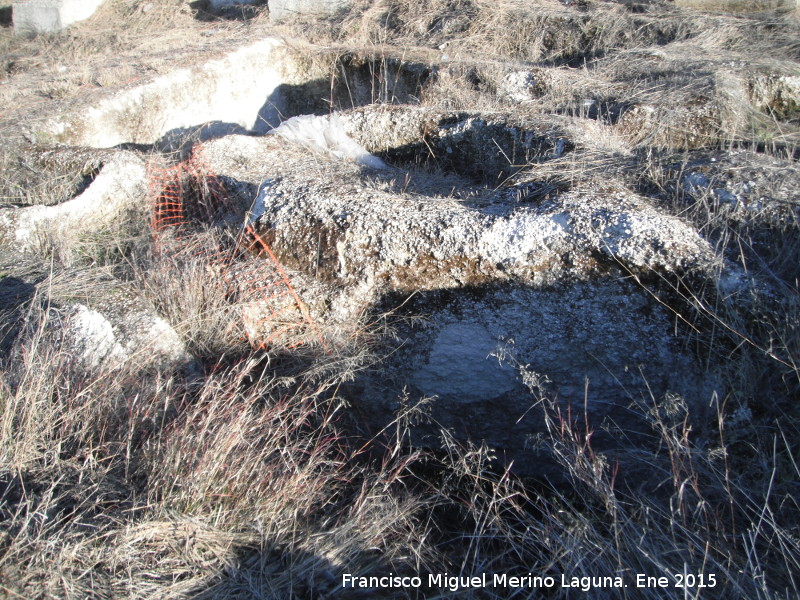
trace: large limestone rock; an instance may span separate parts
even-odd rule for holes
[[[107,148],[129,143],[170,145],[193,138],[205,139],[236,132],[241,133],[251,130],[262,133],[279,123],[278,115],[284,108],[279,91],[296,67],[284,51],[285,44],[275,38],[267,38],[238,48],[220,58],[191,67],[174,70],[141,85],[105,95],[90,106],[83,106],[61,115],[46,126],[44,133],[59,142],[79,146]]]
[[[220,56],[143,80],[141,84],[117,90],[98,90],[89,101],[79,100],[37,127],[36,136],[72,146],[110,148],[126,144],[153,144],[160,150],[171,151],[192,143],[235,133],[266,133],[288,117],[313,113],[328,113],[331,108],[359,106],[376,102],[416,102],[433,71],[426,63],[384,57],[378,54],[343,54],[337,49],[324,48],[273,38],[261,38],[256,41],[235,47]],[[222,11],[236,11],[242,8],[222,7]]]
[[[57,32],[76,22],[89,18],[105,0],[17,0],[13,3],[12,10],[14,30],[16,34],[32,34]]]
[[[189,365],[193,360],[176,331],[162,318],[141,306],[133,306],[126,310],[117,310],[107,306],[103,312],[78,303],[65,306],[63,328],[61,340],[71,351],[72,356],[86,369],[95,369],[101,367],[108,369],[118,368],[128,361],[136,365],[156,365],[163,368]]]
[[[114,370],[126,365],[134,369],[156,368],[161,369],[192,368],[194,359],[173,327],[157,314],[145,300],[125,284],[105,274],[91,270],[57,268],[41,262],[31,255],[20,254],[12,248],[0,246],[0,357],[11,349],[16,338],[25,331],[25,320],[31,316],[31,303],[38,303],[47,313],[47,332],[63,353],[65,360],[73,361],[78,368],[89,370],[99,369]]]
[[[333,14],[351,4],[349,0],[269,0],[270,19],[274,22],[278,22],[299,16],[323,16]]]
[[[334,164],[328,156],[311,154],[288,141],[274,137],[262,139],[232,136],[206,144],[204,152],[213,170],[241,181],[262,182],[251,208],[257,224],[281,260],[289,267],[314,274],[319,279],[352,285],[369,282],[374,289],[413,290],[514,281],[540,286],[564,280],[594,278],[621,264],[630,272],[645,273],[711,269],[715,258],[707,242],[681,219],[662,213],[645,200],[617,185],[570,191],[534,205],[515,203],[516,189],[506,188],[472,202],[437,195],[456,183],[467,189],[471,183],[446,177],[438,191],[436,177],[418,173],[414,176],[396,168],[375,170],[371,175],[384,185],[364,185],[359,165],[344,160]],[[259,174],[240,169],[243,162],[249,162]],[[459,169],[467,169],[465,154],[459,161]],[[411,186],[404,194],[401,181]],[[416,189],[409,181],[419,177]],[[455,141],[452,154],[459,153]]]

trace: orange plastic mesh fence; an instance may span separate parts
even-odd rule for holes
[[[156,242],[163,242],[168,238],[179,240],[191,236],[192,231],[204,224],[210,224],[220,212],[229,208],[228,196],[219,178],[211,173],[202,156],[202,151],[198,149],[186,160],[176,164],[164,166],[151,162],[148,166],[148,183],[149,193],[152,204],[152,228]]]
[[[148,167],[148,191],[152,208],[152,232],[155,252],[191,258],[205,262],[228,297],[241,307],[241,324],[244,335],[254,348],[292,347],[317,341],[326,349],[325,343],[307,308],[292,285],[290,278],[267,243],[249,223],[228,237],[227,243],[210,244],[198,235],[205,227],[222,223],[222,218],[232,207],[221,179],[212,173],[202,155],[202,148],[198,145],[188,159],[173,165],[159,165],[152,162]],[[230,235],[230,226],[225,226]]]

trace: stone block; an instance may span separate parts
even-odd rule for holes
[[[104,0],[16,0],[12,6],[12,15],[15,34],[28,34],[49,33],[61,31],[73,23],[86,19],[92,15]]]
[[[333,14],[339,10],[345,8],[350,4],[350,0],[269,0],[268,4],[269,8],[271,21],[278,22],[286,20],[298,16],[323,16]]]

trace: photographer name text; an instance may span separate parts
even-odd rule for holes
[[[342,587],[356,589],[422,588],[435,589],[444,589],[453,592],[465,589],[492,588],[522,588],[535,589],[572,588],[586,592],[601,588],[685,588],[689,589],[712,588],[717,585],[716,574],[700,573],[677,573],[657,576],[638,573],[634,574],[606,576],[535,575],[531,573],[523,575],[512,575],[500,573],[485,573],[469,576],[451,575],[447,573],[431,573],[421,576],[403,576],[390,573],[384,576],[360,576],[344,572],[342,576]]]

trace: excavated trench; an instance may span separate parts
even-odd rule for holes
[[[345,131],[370,151],[377,154],[388,163],[406,170],[423,169],[452,173],[474,184],[499,187],[516,173],[534,164],[561,157],[574,148],[566,134],[551,122],[528,122],[500,117],[465,113],[439,113],[423,110],[410,110],[406,107],[388,106],[379,111],[370,108],[351,110],[344,117]]]
[[[54,120],[43,132],[59,143],[100,148],[134,145],[151,146],[156,150],[172,149],[181,144],[233,134],[263,134],[291,116],[306,114],[323,114],[373,103],[415,103],[433,72],[428,65],[373,55],[360,55],[292,48],[277,39],[266,38],[196,67],[181,69],[159,77],[149,83],[109,94],[90,106],[80,106],[66,112],[66,116]]]
[[[715,385],[676,339],[673,315],[632,280],[644,273],[707,272],[714,254],[697,233],[628,192],[611,186],[569,191],[560,188],[543,200],[530,183],[515,188],[514,175],[573,151],[569,135],[553,119],[521,120],[477,113],[433,111],[413,105],[435,70],[421,64],[352,55],[309,59],[273,40],[264,40],[218,60],[106,98],[89,109],[56,120],[50,132],[59,142],[103,148],[136,144],[163,150],[206,139],[203,152],[212,173],[254,198],[249,219],[283,264],[313,283],[297,289],[327,288],[327,297],[305,299],[303,309],[320,324],[353,322],[363,310],[424,317],[423,321],[401,320],[386,341],[388,359],[362,375],[345,391],[369,430],[381,431],[408,398],[434,398],[413,430],[416,443],[431,444],[442,426],[462,439],[485,440],[514,462],[519,473],[535,474],[541,469],[534,438],[546,430],[540,397],[548,397],[588,421],[581,426],[598,430],[597,449],[629,449],[648,440],[644,408],[669,399],[685,406],[691,418],[707,404]],[[275,136],[260,136],[294,114],[328,114],[335,109],[345,134],[387,163],[387,169],[373,169],[309,152]],[[479,189],[481,202],[465,202],[455,188]],[[134,179],[144,171],[141,165],[129,167]],[[142,182],[128,186],[141,198]]]

